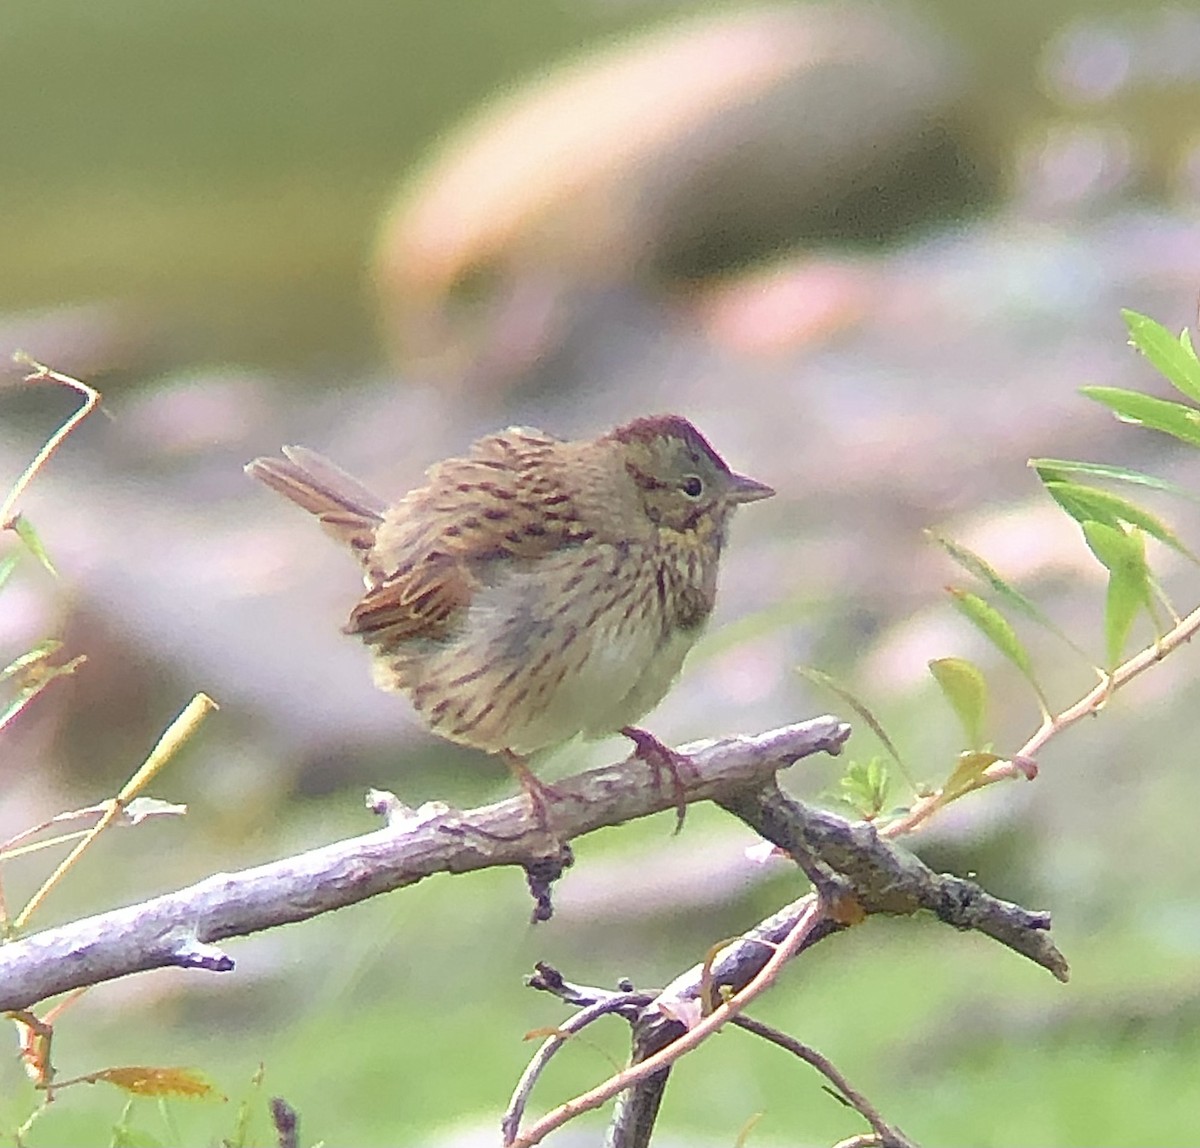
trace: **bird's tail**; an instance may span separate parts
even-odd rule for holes
[[[262,482],[317,517],[326,531],[339,542],[364,558],[373,545],[376,529],[383,519],[386,503],[357,480],[320,454],[302,446],[284,446],[282,458],[259,457],[245,466],[246,473]]]

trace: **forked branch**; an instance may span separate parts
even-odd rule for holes
[[[523,796],[463,813],[435,803],[414,811],[394,801],[383,807],[389,815],[386,828],[244,871],[214,875],[190,887],[145,902],[59,926],[0,946],[0,1011],[24,1009],[59,993],[153,968],[176,967],[229,971],[235,963],[216,943],[307,918],[415,883],[439,872],[461,873],[502,865],[519,866],[536,879],[545,899],[549,881],[570,863],[569,841],[588,832],[675,807],[675,793],[648,785],[648,766],[632,758],[557,782],[548,813],[556,834],[553,839],[535,825]],[[688,802],[714,799],[731,789],[762,784],[779,770],[815,752],[838,752],[850,729],[835,718],[823,717],[751,737],[737,737],[686,747],[696,769],[686,784]]]

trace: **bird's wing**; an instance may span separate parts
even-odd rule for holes
[[[533,562],[564,547],[579,545],[593,535],[579,519],[576,503],[563,481],[555,452],[557,441],[535,431],[513,428],[475,442],[468,457],[445,460],[429,470],[427,484],[412,492],[385,516],[367,564],[368,591],[353,611],[345,629],[372,643],[386,645],[412,638],[440,639],[450,632],[475,595],[497,568],[512,562]]]

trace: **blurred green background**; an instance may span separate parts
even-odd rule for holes
[[[522,4],[492,0],[469,4],[272,2],[155,4],[112,0],[90,5],[13,0],[5,5],[0,53],[0,131],[7,161],[0,175],[0,245],[9,272],[0,288],[0,307],[13,312],[85,301],[122,302],[170,327],[172,361],[247,362],[285,368],[354,369],[379,361],[374,304],[366,274],[381,219],[402,178],[422,162],[440,136],[497,95],[523,85],[563,58],[578,57],[629,33],[689,15],[746,7],[726,4]],[[1177,130],[1189,87],[1145,82],[1092,109],[1067,106],[1045,83],[1052,38],[1082,20],[1081,36],[1120,38],[1172,9],[1139,10],[1120,3],[1016,0],[1001,7],[934,1],[888,7],[917,14],[951,38],[969,71],[990,161],[1011,165],[1025,137],[1066,118],[1133,126],[1144,163],[1162,168],[1192,140]]]
[[[745,532],[744,559],[728,572],[728,621],[780,606],[701,656],[695,709],[719,695],[715,730],[683,711],[670,732],[691,736],[796,719],[832,706],[790,675],[796,661],[816,661],[878,692],[888,728],[936,778],[956,735],[931,691],[889,671],[910,622],[957,641],[935,621],[945,569],[913,556],[921,527],[957,515],[1021,562],[997,526],[1023,497],[1024,457],[1122,445],[1072,390],[1127,369],[1117,307],[1157,304],[1176,327],[1194,312],[1200,37],[1189,8],[1088,2],[880,5],[946,64],[932,118],[954,118],[955,163],[890,194],[931,205],[887,226],[819,204],[766,253],[769,263],[818,246],[836,278],[804,281],[805,298],[833,296],[811,331],[730,335],[688,274],[689,260],[664,241],[650,271],[634,256],[582,291],[591,256],[568,209],[502,261],[499,320],[456,374],[413,363],[385,335],[389,297],[373,273],[388,212],[464,121],[574,60],[650,29],[750,6],[628,3],[383,3],[8,0],[0,12],[0,343],[97,380],[118,422],[91,426],[47,475],[33,515],[67,581],[61,588],[26,566],[0,600],[6,654],[31,619],[93,657],[94,678],[47,691],[0,752],[4,836],[66,807],[102,800],[196,689],[226,703],[155,794],[191,804],[189,821],[114,836],[47,910],[46,925],[370,829],[360,793],[395,774],[385,698],[360,736],[356,709],[316,730],[295,711],[316,703],[325,653],[255,662],[285,628],[334,634],[355,579],[330,556],[328,593],[265,637],[246,620],[295,598],[287,580],[237,540],[294,520],[241,484],[240,461],[300,431],[319,447],[325,427],[365,427],[360,462],[379,467],[395,424],[374,397],[401,391],[402,412],[435,412],[404,436],[405,479],[476,430],[509,418],[589,421],[665,400],[722,413],[731,439],[781,491],[780,510]],[[1197,865],[1184,817],[1196,799],[1189,669],[1170,665],[1154,687],[1051,752],[1035,790],[988,795],[923,847],[931,863],[976,874],[989,890],[1050,911],[1075,977],[1066,989],[1006,951],[926,922],[872,922],[806,956],[757,1014],[820,1048],[899,1125],[925,1143],[1180,1144],[1195,1136]],[[555,922],[533,929],[521,878],[510,872],[438,880],[320,920],[229,945],[239,971],[223,978],[167,973],[96,989],[60,1022],[54,1059],[65,1078],[112,1064],[189,1064],[207,1073],[228,1101],[134,1105],[135,1143],[214,1144],[232,1135],[238,1102],[252,1104],[251,1143],[271,1143],[262,1097],[281,1094],[300,1111],[302,1143],[485,1145],[531,1049],[521,1038],[564,1014],[520,985],[535,960],[549,960],[576,982],[660,984],[797,893],[791,872],[758,877],[739,861],[744,839],[715,810],[695,809],[677,841],[666,816],[583,840]],[[756,1112],[750,1146],[832,1142],[858,1127],[810,1073],[742,1033],[725,1033],[677,1071],[662,1115],[662,1143],[731,1145]],[[613,361],[540,350],[531,384],[502,324],[543,271],[573,308],[561,346],[628,288],[618,322],[595,337]],[[402,792],[471,804],[504,793],[502,775],[407,733]],[[125,1102],[100,1086],[65,1093],[27,1137],[32,1146],[102,1142]],[[617,1023],[560,1057],[534,1097],[546,1107],[602,1078],[627,1051]],[[1094,638],[1102,588],[1045,546],[1029,577]],[[61,406],[0,391],[0,446],[14,476]],[[0,1134],[9,1138],[35,1105],[14,1055],[0,1063]],[[715,390],[638,392],[627,365],[724,379]],[[1019,688],[999,687],[997,739],[1018,737],[1036,718]],[[184,631],[205,592],[167,565],[174,559],[231,588],[221,608]],[[1087,673],[1049,646],[1040,652],[1061,701],[1088,687]],[[720,289],[764,257],[731,241],[713,277]],[[793,783],[811,797],[835,788],[839,764],[812,762]],[[5,874],[10,907],[44,872],[28,860]],[[326,562],[317,534],[295,522],[296,554]],[[348,698],[371,691],[354,651],[346,653]],[[1189,472],[1176,456],[1141,446],[1132,461]],[[940,430],[944,411],[961,409],[979,437]],[[495,361],[516,365],[496,391],[477,383]],[[823,428],[834,424],[849,441],[822,455]],[[716,854],[729,859],[726,879],[702,866]],[[808,496],[820,476],[841,501]],[[740,435],[757,406],[767,429]],[[97,511],[84,489],[112,495]]]

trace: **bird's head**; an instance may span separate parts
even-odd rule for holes
[[[664,415],[637,419],[610,432],[607,438],[620,444],[624,468],[637,489],[646,516],[656,526],[686,534],[722,536],[730,514],[737,505],[769,497],[775,493],[768,485],[733,472],[690,421],[676,415]]]

